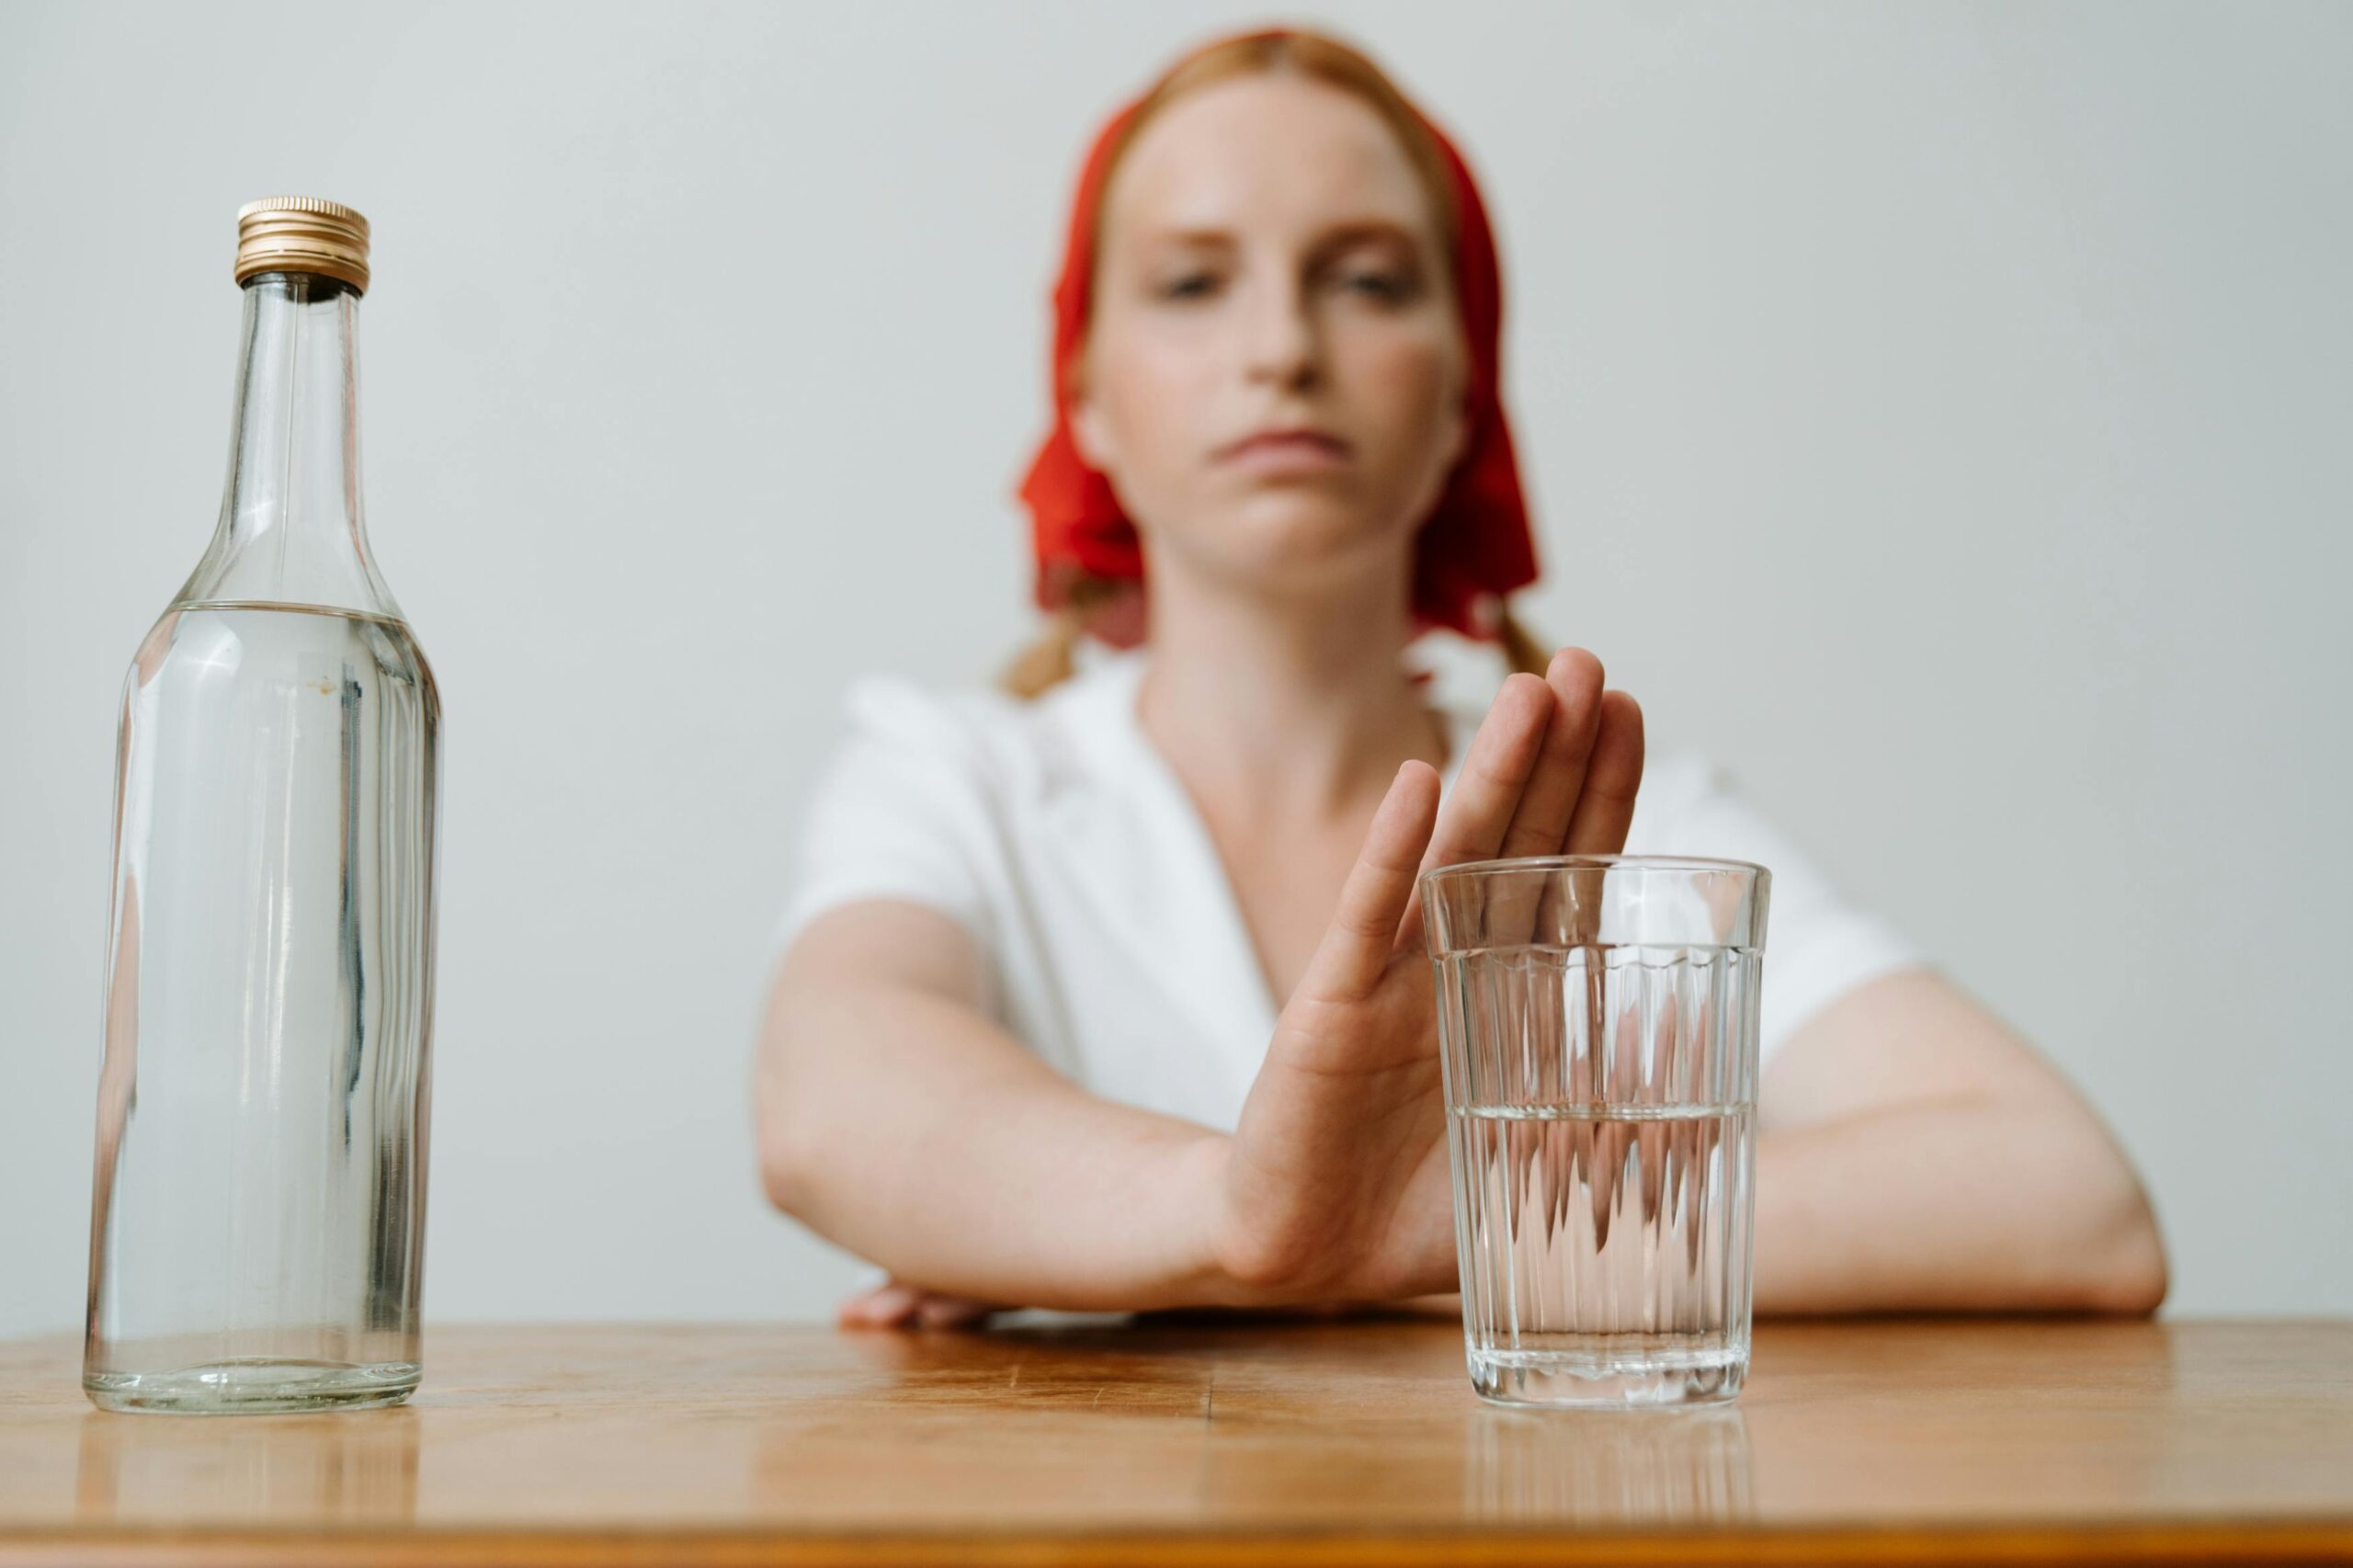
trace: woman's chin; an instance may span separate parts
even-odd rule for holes
[[[1384,517],[1365,506],[1361,496],[1340,492],[1334,487],[1300,484],[1261,486],[1245,494],[1223,513],[1221,521],[1229,537],[1261,551],[1309,560],[1335,553],[1354,553],[1392,540],[1395,532]]]
[[[1282,495],[1259,494],[1220,516],[1211,526],[1196,533],[1193,552],[1216,562],[1221,575],[1262,588],[1294,586],[1308,590],[1370,573],[1386,576],[1398,554],[1410,547],[1410,535],[1384,519],[1368,516],[1360,506],[1344,504],[1331,496],[1300,492]]]

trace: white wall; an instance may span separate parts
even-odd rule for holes
[[[849,675],[880,665],[949,682],[978,678],[1025,628],[1025,569],[1009,485],[1040,425],[1043,296],[1069,176],[1085,133],[1173,50],[1248,7],[928,5],[0,8],[0,1333],[70,1325],[81,1312],[116,687],[131,650],[207,540],[223,466],[238,303],[228,276],[236,205],[285,190],[349,200],[376,222],[378,282],[363,312],[367,487],[378,555],[443,677],[449,742],[428,1307],[435,1318],[815,1315],[847,1267],[760,1205],[743,1091],[754,1009],[791,823]],[[2342,6],[1478,5],[1327,4],[1461,132],[1492,184],[1513,289],[1510,377],[1552,570],[1530,611],[1644,698],[1657,746],[1712,751],[1832,867],[2089,1085],[2155,1184],[2184,1311],[2353,1311],[2353,1069],[2338,970],[2347,949],[2348,557],[2353,432],[2353,10]]]

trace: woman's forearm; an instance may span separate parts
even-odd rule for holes
[[[779,1004],[764,1050],[759,1088],[763,1167],[772,1199],[821,1234],[926,1289],[1009,1305],[1101,1311],[1241,1302],[1244,1299],[1217,1266],[1215,1239],[1225,1139],[1205,1129],[1092,1096],[1046,1068],[969,1006],[904,989],[806,988]]]
[[[1957,1098],[1895,1107],[1846,1119],[1768,1131],[1759,1141],[1756,1185],[1756,1307],[1759,1313],[1969,1310],[2148,1312],[2161,1301],[2166,1282],[2163,1250],[2147,1204],[2132,1175],[2098,1131],[2069,1108],[2025,1108],[1995,1098]]]

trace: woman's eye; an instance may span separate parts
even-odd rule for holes
[[[1412,280],[1402,273],[1374,270],[1347,272],[1342,275],[1342,287],[1347,290],[1386,302],[1401,301],[1411,293]]]
[[[1157,288],[1160,297],[1170,300],[1188,300],[1205,298],[1214,291],[1217,282],[1215,276],[1205,272],[1191,272],[1165,280]]]

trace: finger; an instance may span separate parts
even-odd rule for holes
[[[1553,701],[1540,752],[1502,842],[1500,854],[1506,858],[1558,855],[1566,839],[1597,738],[1604,686],[1604,671],[1600,661],[1584,649],[1567,648],[1556,653],[1544,677]]]
[[[837,1324],[844,1327],[889,1327],[902,1324],[914,1313],[919,1294],[912,1289],[893,1282],[844,1300],[837,1310]]]
[[[1470,745],[1455,784],[1443,807],[1422,865],[1424,869],[1495,857],[1536,763],[1554,706],[1552,689],[1540,678],[1522,673],[1507,677]]]
[[[1373,817],[1363,846],[1344,884],[1332,920],[1301,981],[1300,989],[1310,997],[1331,1002],[1356,1002],[1370,994],[1392,955],[1400,926],[1438,811],[1440,780],[1426,763],[1408,761],[1401,768]]]
[[[1624,691],[1608,691],[1601,697],[1598,731],[1566,841],[1569,854],[1614,854],[1622,851],[1631,826],[1643,768],[1644,752],[1643,720],[1638,702]]]
[[[1554,698],[1551,687],[1534,676],[1519,673],[1507,677],[1471,744],[1453,789],[1444,803],[1421,869],[1495,858],[1536,762],[1552,717]],[[1422,901],[1418,888],[1411,893],[1394,946],[1397,951],[1423,945]]]
[[[917,1306],[917,1320],[922,1327],[928,1330],[941,1330],[965,1327],[986,1318],[996,1309],[988,1304],[958,1297],[928,1295]]]

